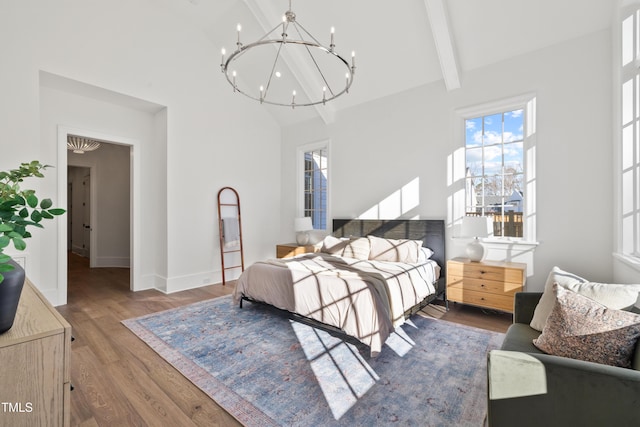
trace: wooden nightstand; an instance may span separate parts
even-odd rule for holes
[[[307,253],[312,253],[317,251],[316,247],[312,245],[299,245],[295,243],[290,243],[288,244],[278,244],[276,247],[276,254],[277,258],[287,258],[292,257],[296,255]]]
[[[451,301],[509,312],[513,313],[514,296],[516,292],[523,291],[526,279],[526,264],[520,263],[492,261],[474,262],[464,258],[455,258],[447,261],[447,299]]]

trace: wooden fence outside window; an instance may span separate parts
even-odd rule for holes
[[[483,215],[493,219],[493,235],[496,237],[523,237],[523,212],[505,212],[504,214],[492,212],[487,212]],[[467,212],[465,216],[482,216],[482,214],[478,212]]]

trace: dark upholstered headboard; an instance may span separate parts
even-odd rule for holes
[[[333,235],[337,237],[363,237],[369,235],[394,239],[402,239],[423,240],[423,246],[431,249],[434,253],[431,258],[438,262],[441,268],[441,277],[444,277],[446,267],[445,244],[445,229],[444,220],[411,220],[407,219],[385,220],[336,219],[333,219]]]

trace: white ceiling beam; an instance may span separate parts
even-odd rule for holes
[[[450,91],[461,87],[459,71],[453,41],[453,37],[449,23],[448,15],[445,3],[445,0],[424,0],[439,59],[442,72],[446,88]]]
[[[317,96],[317,91],[325,85],[319,79],[313,78],[317,74],[298,56],[287,51],[281,53],[281,57],[299,84],[301,88],[310,99]],[[271,30],[274,23],[279,22],[276,20],[271,20],[267,17],[282,16],[286,10],[277,11],[266,2],[257,0],[243,0],[250,11],[256,18],[265,33]],[[320,104],[312,106],[325,123],[332,123],[335,118],[335,109],[330,102],[324,105]]]

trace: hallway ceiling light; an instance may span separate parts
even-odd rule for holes
[[[335,51],[335,31],[332,27],[329,35],[330,43],[328,47],[323,45],[296,20],[296,15],[291,9],[291,0],[289,0],[289,9],[274,28],[257,41],[245,45],[241,41],[241,25],[237,24],[237,35],[236,50],[225,60],[226,50],[222,48],[221,70],[235,91],[262,103],[289,107],[308,106],[326,103],[349,91],[355,72],[355,52],[352,52],[350,63]],[[309,86],[318,85],[316,90],[296,91],[297,79],[292,75],[288,76],[282,62],[295,61],[301,70],[307,74],[303,79],[313,81]],[[239,84],[240,79],[246,84],[251,81],[256,87],[246,87]],[[262,75],[257,80],[253,77],[256,71]],[[304,62],[299,65],[298,60]]]
[[[100,147],[100,143],[97,141],[82,137],[69,135],[67,137],[67,148],[75,153],[79,154],[83,154],[87,151],[93,151]]]

